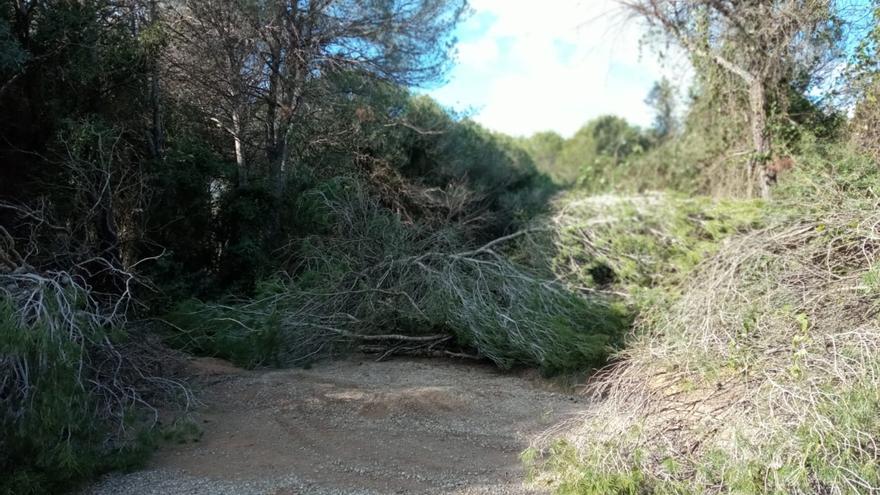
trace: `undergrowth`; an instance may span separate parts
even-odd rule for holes
[[[555,268],[562,278],[595,290],[618,290],[633,303],[638,316],[625,349],[589,382],[588,392],[598,405],[582,417],[546,433],[524,456],[534,483],[548,486],[563,494],[859,494],[880,492],[880,358],[880,280],[877,255],[880,251],[876,195],[880,170],[873,161],[841,145],[824,145],[802,141],[795,169],[785,176],[773,202],[715,201],[660,195],[612,201],[608,198],[575,199],[563,204],[555,218],[568,227],[568,236],[559,236]]]
[[[658,194],[629,197],[570,197],[561,201],[557,214],[537,220],[525,229],[482,246],[469,246],[453,224],[442,230],[403,220],[370,198],[357,183],[342,181],[312,192],[306,201],[323,205],[313,212],[330,230],[300,239],[290,246],[304,260],[258,285],[255,296],[210,303],[192,300],[180,304],[167,318],[174,330],[169,333],[171,344],[192,352],[227,358],[243,366],[302,366],[327,357],[358,350],[385,353],[468,355],[489,359],[501,367],[536,366],[550,374],[600,367],[612,352],[620,348],[633,319],[647,307],[669,299],[668,295],[726,236],[760,225],[760,202],[713,201]]]

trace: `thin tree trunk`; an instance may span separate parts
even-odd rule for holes
[[[239,188],[246,188],[249,184],[249,171],[247,166],[247,162],[245,157],[242,136],[243,131],[240,117],[238,112],[234,111],[232,115],[233,133],[235,157],[238,173],[238,184]]]
[[[284,136],[280,129],[283,116],[279,116],[282,110],[279,106],[279,98],[278,53],[273,52],[269,65],[268,92],[265,120],[265,134],[266,154],[271,191],[275,197],[280,197],[280,189],[277,184],[279,179],[283,152],[281,148]]]
[[[30,37],[33,6],[23,1],[19,1],[15,3],[14,19],[12,23],[12,31],[22,48],[27,51],[31,50]]]
[[[164,154],[164,132],[161,111],[161,100],[158,76],[154,68],[151,77],[150,99],[152,119],[150,133],[153,158],[161,159]]]
[[[150,87],[151,123],[150,135],[153,158],[160,159],[164,153],[164,131],[162,119],[161,104],[161,95],[158,56],[153,54],[150,61]],[[154,24],[158,22],[158,9],[157,0],[150,1],[150,23]]]
[[[282,104],[278,106],[270,106],[268,113],[270,119],[267,124],[267,140],[269,144],[267,156],[268,160],[271,184],[273,195],[277,198],[281,198],[284,193],[289,175],[289,163],[291,131],[295,121],[295,117],[302,99],[302,89],[297,87],[288,98],[282,100]]]
[[[287,178],[287,172],[286,168],[288,156],[288,147],[285,135],[279,132],[281,134],[276,142],[271,145],[268,155],[270,177],[271,191],[275,198],[281,198],[284,192]]]
[[[760,174],[761,182],[761,194],[766,200],[770,195],[770,182],[767,177],[767,161],[769,157],[770,141],[766,113],[766,100],[765,89],[760,80],[754,80],[750,85],[749,91],[750,109],[750,121],[753,144],[753,155],[749,162],[748,169],[748,193],[749,197],[754,197],[754,185]]]

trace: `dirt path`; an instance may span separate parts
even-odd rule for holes
[[[159,452],[145,471],[111,476],[86,492],[92,495],[125,494],[137,495],[344,494],[430,493],[435,494],[503,494],[540,493],[522,485],[522,468],[518,457],[530,439],[562,419],[586,407],[580,398],[553,390],[549,385],[534,377],[501,373],[488,366],[436,360],[395,360],[378,363],[363,358],[320,365],[310,370],[293,370],[248,372],[211,359],[194,362],[206,407],[199,415],[205,433],[199,442],[168,447]]]

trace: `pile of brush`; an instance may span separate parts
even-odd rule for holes
[[[564,442],[553,445],[547,479],[584,494],[613,489],[643,493],[867,493],[880,490],[880,444],[880,330],[880,215],[875,204],[860,203],[850,206],[840,204],[809,216],[771,222],[772,226],[736,236],[723,243],[719,251],[700,265],[674,305],[644,314],[628,349],[590,385],[589,390],[598,403]]]

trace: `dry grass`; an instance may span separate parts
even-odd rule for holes
[[[565,493],[868,493],[880,491],[880,448],[875,441],[880,432],[880,275],[880,217],[874,204],[837,205],[812,218],[777,222],[775,226],[734,237],[700,267],[676,304],[642,316],[635,342],[589,386],[589,391],[599,404],[568,439],[578,453],[557,444],[547,477]]]

